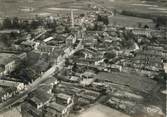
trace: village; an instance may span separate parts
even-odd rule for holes
[[[167,31],[166,27],[162,25],[158,25],[150,19],[122,15],[106,8],[99,8],[98,6],[89,4],[89,9],[81,12],[75,9],[65,9],[67,13],[44,17],[36,15],[34,19],[23,19],[16,17],[7,17],[3,19],[0,25],[0,100],[0,112],[11,110],[12,108],[19,107],[22,117],[80,117],[97,116],[95,115],[84,115],[91,108],[107,108],[105,110],[116,109],[121,117],[145,117],[141,115],[148,117],[165,117],[166,108],[166,97],[167,59]],[[119,115],[111,115],[103,117],[117,117]],[[127,23],[127,18],[130,23]],[[61,11],[62,9],[57,9]]]

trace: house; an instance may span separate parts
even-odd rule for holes
[[[25,53],[24,53],[17,55],[11,54],[4,53],[0,54],[0,59],[1,57],[0,62],[0,76],[5,75],[14,71],[15,69],[19,64],[21,60],[26,59],[24,58],[28,55]]]
[[[50,94],[48,95],[53,96],[54,95],[52,91],[53,90],[53,86],[52,83],[48,84],[49,83],[43,83],[45,84],[41,84],[40,89],[41,90],[46,92],[46,94]]]
[[[97,40],[95,36],[90,35],[86,37],[87,38],[83,40],[83,44],[86,46],[95,47],[93,46],[97,45]]]
[[[67,47],[71,46],[75,43],[76,39],[76,37],[74,37],[71,35],[67,37],[66,40],[66,45]]]
[[[16,66],[15,60],[12,60],[8,62],[5,66],[5,72],[8,73],[14,71],[14,70]]]
[[[50,86],[54,86],[54,85],[58,84],[58,80],[54,77],[49,77],[45,82],[45,84],[49,86],[50,84]]]
[[[1,64],[0,67],[0,76],[3,76],[4,75],[5,67],[5,66]]]
[[[54,37],[49,37],[43,40],[45,43],[54,39]]]
[[[50,117],[68,117],[69,114],[71,109],[71,106],[66,106],[61,104],[55,103],[57,102],[53,102],[49,104],[46,108],[46,112],[45,116]]]
[[[74,99],[73,96],[63,93],[58,93],[55,98],[55,101],[54,101],[50,103],[46,106],[46,110],[44,111],[46,111],[45,116],[50,117],[68,117],[68,116],[70,112],[73,107],[74,103]]]
[[[23,87],[24,85],[24,84],[20,82],[16,81],[6,80],[1,79],[0,82],[0,86],[12,87],[17,88],[22,85]]]
[[[37,74],[38,73],[42,73],[45,72],[48,68],[49,67],[49,63],[44,61],[45,60],[39,60],[38,62],[37,60],[37,64],[36,62],[32,67],[31,65],[31,69],[35,70]]]
[[[165,72],[166,74],[167,72],[167,63],[165,63],[163,64]]]
[[[4,60],[2,64],[1,62],[1,69],[2,71],[4,69],[3,73],[2,72],[1,70],[1,73],[2,74],[6,74],[7,74],[15,70],[16,66],[17,66],[16,61],[16,57],[15,56],[11,56],[10,58]]]
[[[20,54],[16,57],[22,60],[25,60],[23,59],[27,58],[27,53],[24,52]]]
[[[4,87],[2,91],[1,89],[0,98],[1,96],[1,101],[5,101],[10,98],[11,98],[18,93],[17,88],[15,87],[10,88],[12,87]]]
[[[42,108],[42,107],[50,102],[52,98],[52,95],[46,92],[48,91],[40,88],[38,89],[33,92],[32,93],[33,97],[32,95],[32,98],[30,98],[29,103],[30,103],[35,107],[38,109]]]
[[[84,105],[82,106],[87,105],[91,104],[91,101],[85,98],[79,97],[78,96],[77,103],[77,104],[81,106]]]
[[[20,30],[14,29],[9,29],[7,30],[0,30],[0,34],[8,34],[15,33],[19,34],[20,32]]]
[[[80,84],[84,86],[87,86],[93,83],[95,80],[94,76],[97,75],[92,72],[88,71],[86,73],[85,71],[82,75],[81,73],[81,77],[80,75],[81,79]]]
[[[50,54],[50,53],[54,52],[55,46],[46,45],[44,44],[40,44],[37,48],[37,50],[41,52],[42,53],[46,53]]]
[[[76,95],[80,98],[81,98],[85,99],[89,101],[89,103],[94,103],[96,100],[100,95],[100,93],[98,92],[88,90],[84,90],[86,91],[81,92],[78,94]]]
[[[147,29],[136,29],[132,30],[132,33],[135,35],[144,36],[149,37],[153,36],[151,34],[151,30]]]
[[[60,103],[61,104],[67,105],[71,103],[72,103],[73,99],[73,97],[67,94],[63,93],[60,93],[56,95],[56,102]]]
[[[34,106],[27,102],[24,102],[21,106],[21,111],[22,117],[42,117],[42,115],[43,115],[41,110],[34,107]]]

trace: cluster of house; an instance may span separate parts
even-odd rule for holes
[[[166,59],[166,50],[162,49],[164,48],[153,46],[149,46],[145,47],[142,47],[144,48],[135,53],[135,57],[134,57],[129,60],[125,60],[122,65],[123,65],[123,70],[125,71],[129,71],[127,70],[132,71],[130,70],[150,76],[158,75],[161,71],[164,71],[164,62]]]
[[[140,76],[136,76],[136,74],[131,74],[120,72],[110,72],[112,73],[102,72],[94,74],[91,72],[85,71],[84,67],[83,69],[84,73],[78,73],[78,71],[74,72],[71,71],[72,68],[67,68],[67,73],[63,72],[57,76],[54,77],[57,77],[59,81],[60,80],[59,84],[57,85],[53,88],[53,92],[55,95],[61,93],[73,96],[74,98],[74,106],[73,110],[70,111],[73,112],[79,112],[87,107],[92,104],[97,103],[101,103],[108,106],[130,114],[132,114],[136,112],[137,111],[134,107],[139,105],[143,103],[145,96],[150,94],[154,89],[156,86],[156,82],[152,81],[151,79],[147,79],[144,77]],[[92,68],[88,68],[86,70],[90,69]]]
[[[70,56],[71,52],[75,48],[79,49],[73,56],[69,58],[65,67],[61,70],[60,75],[49,78],[29,95],[25,102],[21,106],[23,117],[62,117],[67,117],[70,112],[74,112],[79,110],[83,107],[85,107],[98,101],[101,101],[110,106],[125,111],[129,111],[126,113],[133,113],[133,108],[137,104],[127,100],[122,100],[122,98],[133,98],[141,100],[144,97],[136,95],[133,91],[123,92],[117,90],[122,86],[126,89],[135,89],[140,92],[148,94],[152,91],[156,84],[155,82],[149,79],[139,77],[135,75],[129,75],[127,72],[141,73],[150,77],[158,74],[165,69],[167,73],[167,63],[165,63],[167,54],[165,48],[158,45],[148,45],[144,46],[139,44],[138,40],[142,37],[149,40],[153,38],[161,38],[161,31],[150,30],[149,27],[141,28],[130,28],[130,29],[117,26],[106,26],[103,21],[97,22],[97,14],[93,13],[90,13],[86,15],[82,14],[75,19],[71,11],[71,22],[73,28],[77,27],[69,32],[63,33],[65,29],[63,21],[60,21],[60,26],[57,27],[56,32],[50,32],[41,27],[34,31],[34,37],[28,35],[26,41],[21,42],[21,46],[26,47],[30,47],[37,56],[37,59],[30,67],[26,68],[34,74],[38,74],[38,77],[34,75],[31,76],[29,71],[30,79],[37,78],[44,72],[54,63],[61,63],[66,56]],[[14,71],[18,65],[20,61],[28,57],[26,53],[23,53],[15,57],[10,58],[0,65],[0,76],[6,75]],[[23,88],[22,84],[19,84],[12,93],[7,93],[3,96],[1,96],[1,100],[6,100],[8,96],[10,98]],[[48,22],[54,23],[56,20],[50,17]],[[108,17],[104,14],[104,17],[99,15],[104,21]],[[107,96],[103,99],[100,99],[105,92]],[[95,32],[92,27],[97,27]],[[32,60],[36,57],[32,55]],[[31,57],[29,57],[29,62],[31,61]],[[81,26],[80,29],[76,26]],[[156,31],[157,35],[154,35]],[[23,77],[25,74],[23,71]],[[9,85],[9,82],[5,83]]]
[[[73,96],[62,93],[54,94],[52,90],[55,85],[57,85],[58,82],[56,78],[53,77],[49,79],[37,89],[35,90],[30,94],[29,95],[27,100],[21,107],[22,115],[26,117],[27,116],[32,117],[36,116],[37,117],[56,117],[54,116],[63,117],[67,117],[69,113],[72,108],[74,103]]]
[[[0,102],[1,103],[7,100],[8,99],[13,97],[14,96],[19,93],[19,92],[16,87],[3,87],[2,89],[1,87],[0,97],[1,95]]]
[[[26,53],[22,53],[18,55],[12,55],[10,58],[6,59],[2,64],[1,62],[0,68],[1,72],[0,70],[0,85],[3,87],[1,87],[2,89],[1,94],[0,98],[1,96],[1,102],[3,102],[10,98],[11,98],[22,91],[23,89],[24,91],[25,86],[22,82],[16,79],[8,77],[7,79],[6,75],[8,75],[12,72],[18,67],[22,60],[26,59],[27,55]]]
[[[27,56],[27,54],[25,53],[21,53],[23,54],[20,54],[17,56],[14,55],[7,59],[2,63],[0,65],[0,76],[6,75],[10,73],[15,70],[15,68],[19,65],[20,61],[25,59]]]
[[[79,85],[75,84],[77,83],[73,83],[62,81],[64,82],[61,82],[54,90],[53,88],[53,92],[59,92],[64,93],[69,95],[73,95],[75,100],[74,103],[75,101],[75,108],[74,110],[79,107],[81,108],[90,104],[95,103],[100,96],[101,96],[101,92],[96,91],[90,88],[83,88],[82,85],[77,84]]]
[[[87,89],[83,89],[83,88],[79,86],[75,86],[75,83],[66,82],[62,81],[59,82],[55,77],[51,77],[53,78],[50,78],[45,82],[37,89],[32,92],[22,106],[22,113],[23,117],[29,116],[29,117],[33,116],[40,117],[56,117],[54,116],[63,117],[68,117],[70,113],[76,110],[76,112],[78,108],[83,106],[88,105],[95,102],[101,94],[99,92]]]

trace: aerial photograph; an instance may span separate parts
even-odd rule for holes
[[[167,0],[0,0],[0,117],[167,117],[167,64]]]

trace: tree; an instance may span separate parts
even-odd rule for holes
[[[104,53],[104,58],[109,59],[115,58],[116,56],[117,55],[113,52],[108,52]],[[107,62],[107,61],[106,60],[106,62]]]
[[[97,21],[101,21],[102,22],[106,25],[110,24],[109,23],[109,19],[107,15],[102,15],[98,14],[97,19]]]
[[[3,28],[10,28],[12,26],[12,22],[10,18],[8,17],[4,19],[3,24]]]
[[[3,41],[5,45],[9,47],[11,47],[12,43],[12,41],[9,35],[5,34],[2,34],[1,37],[2,43]]]
[[[13,25],[12,23],[13,26],[11,27],[15,28],[19,28],[19,19],[16,17],[14,17],[13,20]]]
[[[141,28],[142,27],[142,23],[140,22],[138,22],[138,27]]]

